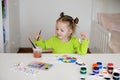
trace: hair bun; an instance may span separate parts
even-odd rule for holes
[[[74,19],[74,23],[77,24],[78,24],[79,20],[77,17]]]
[[[60,15],[62,17],[64,17],[64,12],[61,12]]]

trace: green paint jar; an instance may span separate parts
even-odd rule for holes
[[[82,74],[86,74],[87,72],[87,71],[86,67],[81,67],[80,70],[81,75]]]

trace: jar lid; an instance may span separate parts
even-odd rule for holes
[[[98,65],[102,65],[102,62],[97,62]]]
[[[109,67],[113,67],[113,63],[108,63],[107,67],[108,66]]]

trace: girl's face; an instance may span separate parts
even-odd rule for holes
[[[59,39],[64,40],[62,41],[69,40],[69,38],[72,33],[72,29],[70,29],[69,24],[68,22],[57,21],[56,24],[56,33]]]

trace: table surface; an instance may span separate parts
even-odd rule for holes
[[[95,78],[98,78],[96,77],[92,77],[88,74],[93,71],[91,69],[93,63],[100,62],[102,62],[104,67],[105,65],[106,67],[107,63],[112,62],[114,64],[114,68],[120,68],[120,54],[89,54],[85,55],[73,54],[67,54],[69,56],[76,57],[77,59],[78,60],[85,63],[87,68],[87,74],[83,75],[84,74],[80,74],[80,66],[74,63],[63,63],[57,59],[66,54],[44,54],[43,53],[41,58],[35,58],[34,59],[33,54],[20,54],[4,53],[0,53],[0,80],[80,80],[81,77],[85,77],[86,79],[84,80],[100,80]],[[39,74],[33,75],[28,74],[24,72],[12,70],[11,67],[17,63],[22,63],[26,65],[33,61],[44,62],[49,63],[54,65],[48,70],[39,70]]]

